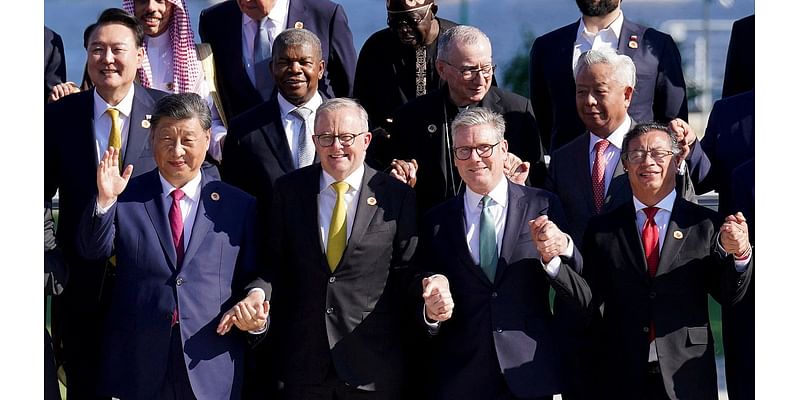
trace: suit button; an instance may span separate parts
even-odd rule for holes
[[[643,328],[643,332],[645,333],[649,333],[649,328],[650,327],[646,326],[644,327]]]
[[[498,293],[496,292],[492,292],[491,297],[492,298],[494,299],[498,297]]]
[[[497,328],[496,331],[498,333],[502,333],[503,331],[503,329],[499,328]]]
[[[335,276],[331,276],[329,279],[329,283],[331,283],[331,284],[335,282],[336,281],[336,277]]]
[[[334,312],[334,308],[332,307],[331,307],[327,309],[326,312],[328,314],[332,314]]]
[[[181,286],[184,282],[184,279],[182,277],[178,277],[176,280],[176,284],[177,286]]]
[[[651,299],[655,299],[657,295],[656,292],[650,292],[649,294],[649,298]]]

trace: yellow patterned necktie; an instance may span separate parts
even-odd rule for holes
[[[331,184],[336,192],[336,200],[333,208],[328,236],[326,254],[327,261],[331,272],[335,271],[343,255],[346,244],[347,233],[346,224],[346,205],[344,197],[345,193],[349,187],[348,183],[341,181]]]
[[[111,127],[108,140],[108,147],[116,147],[119,151],[119,165],[121,171],[123,168],[123,163],[122,150],[121,123],[119,117],[119,110],[115,108],[109,108],[105,111],[109,116],[111,120]]]

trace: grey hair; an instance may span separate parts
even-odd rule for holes
[[[504,140],[505,124],[504,117],[500,114],[483,107],[474,107],[460,112],[455,118],[451,126],[451,130],[454,134],[460,129],[474,126],[487,125],[495,132],[495,138],[498,142]]]
[[[612,76],[615,81],[624,86],[635,87],[636,81],[636,68],[630,56],[617,54],[616,50],[609,48],[601,48],[587,51],[581,54],[577,61],[573,76],[577,81],[577,76],[590,66],[597,64],[608,64],[613,70]]]
[[[334,98],[324,101],[318,108],[316,112],[317,116],[315,119],[315,133],[316,131],[316,122],[320,120],[319,115],[326,113],[330,113],[349,108],[357,111],[359,119],[361,123],[361,132],[365,132],[369,130],[369,119],[366,110],[355,100],[350,98],[340,97],[338,98]]]
[[[322,59],[322,51],[320,39],[311,31],[304,29],[298,29],[288,29],[280,33],[273,41],[272,52],[273,57],[277,54],[281,54],[287,47],[306,45],[310,45],[315,56],[320,60]]]
[[[157,101],[151,120],[151,131],[155,131],[162,118],[170,118],[178,120],[197,118],[203,130],[209,130],[211,127],[211,113],[207,104],[200,96],[194,93],[186,92],[188,93],[171,94],[163,97]]]
[[[624,155],[628,153],[630,142],[634,139],[639,137],[651,131],[661,131],[666,132],[670,139],[671,149],[676,156],[682,155],[683,149],[678,143],[676,132],[670,129],[667,125],[656,122],[647,122],[645,123],[640,123],[632,127],[630,131],[625,136],[622,145],[621,154]]]
[[[477,28],[472,26],[464,25],[457,25],[448,29],[439,35],[438,42],[438,46],[437,59],[448,60],[455,43],[459,43],[472,46],[485,40],[491,50],[491,43],[487,35]]]

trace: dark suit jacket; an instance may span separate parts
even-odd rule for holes
[[[527,221],[546,214],[558,224],[563,222],[564,215],[559,201],[553,194],[540,189],[521,186],[509,182],[506,224],[494,283],[490,282],[479,266],[475,264],[468,249],[465,232],[464,194],[454,197],[434,208],[427,214],[421,235],[420,258],[426,269],[447,276],[455,305],[452,318],[442,323],[437,335],[433,337],[428,360],[433,362],[435,399],[493,399],[499,395],[489,383],[502,378],[514,395],[522,399],[560,393],[559,355],[549,302],[550,279],[539,261],[539,255],[531,239]],[[576,256],[562,265],[560,273],[553,282],[558,294],[563,294],[562,286],[570,286],[576,272],[572,269],[581,263],[580,253],[576,251]]]
[[[749,160],[755,157],[755,124],[754,120],[755,106],[755,92],[751,90],[746,92],[719,100],[715,103],[710,115],[704,136],[700,144],[702,151],[709,161],[708,172],[704,174],[700,170],[693,175],[699,193],[715,190],[719,193],[719,209],[725,216],[736,211],[733,206],[734,200],[731,194],[731,176],[734,169]]]
[[[461,192],[461,180],[452,161],[450,125],[458,113],[458,108],[449,101],[448,86],[443,88],[411,101],[396,111],[390,144],[393,154],[390,159],[380,162],[382,168],[388,165],[391,158],[404,159],[416,159],[419,167],[416,189],[420,214],[441,202]],[[531,163],[530,181],[533,186],[542,186],[546,172],[541,142],[529,100],[523,97],[492,86],[478,105],[489,109],[504,116],[506,123],[505,137],[509,144],[509,151]]]
[[[216,329],[220,316],[242,296],[241,288],[255,276],[255,199],[237,189],[203,174],[196,217],[182,265],[176,265],[176,254],[162,188],[156,168],[131,180],[127,188],[108,212],[101,216],[95,215],[95,205],[89,204],[81,220],[80,252],[87,259],[105,260],[113,254],[117,261],[117,277],[106,332],[100,393],[122,398],[137,399],[153,399],[168,371],[172,311],[178,306],[180,317],[180,330],[186,367],[194,394],[199,398],[240,399],[245,339],[241,334],[217,335]]]
[[[223,107],[228,121],[250,108],[262,102],[260,95],[249,80],[243,61],[242,48],[242,14],[235,0],[229,0],[210,7],[201,12],[198,31],[202,41],[210,44],[214,53],[217,87],[222,99]],[[346,15],[342,5],[326,0],[290,0],[286,29],[293,28],[299,23],[319,37],[326,66],[325,75],[319,83],[319,89],[327,98],[340,97],[351,97],[357,57]]]
[[[586,129],[577,113],[575,97],[575,85],[572,66],[574,44],[580,20],[536,38],[532,46],[530,56],[530,95],[544,146],[551,153],[582,133]],[[670,36],[657,30],[634,23],[626,18],[623,22],[617,52],[631,57],[636,67],[636,83],[633,97],[628,113],[634,120],[668,122],[677,116],[687,121],[688,113],[686,89],[679,50]],[[638,48],[632,48],[629,44],[635,34]]]
[[[106,261],[87,260],[77,253],[76,240],[79,222],[86,205],[93,201],[96,191],[96,178],[97,158],[93,129],[93,91],[85,91],[64,98],[45,107],[44,125],[45,145],[45,200],[52,198],[58,189],[59,199],[59,219],[57,235],[67,262],[72,267],[69,285],[61,296],[54,298],[54,308],[59,310],[53,317],[63,323],[63,336],[64,356],[74,367],[67,370],[70,396],[85,398],[94,396],[99,364],[102,323],[112,282],[105,277]],[[134,177],[155,168],[148,138],[149,130],[142,128],[140,122],[152,113],[155,101],[167,93],[141,87],[135,83],[135,89],[130,118],[131,123],[123,157],[124,163],[134,165]]]
[[[45,26],[44,29],[44,93],[45,105],[54,85],[67,81],[66,72],[66,66],[63,42],[61,36]]]
[[[582,254],[585,260],[583,274],[591,289],[591,311],[602,307],[601,333],[596,337],[595,347],[606,352],[595,368],[607,385],[604,398],[644,399],[649,347],[648,336],[650,321],[654,322],[659,364],[667,393],[671,399],[698,398],[717,398],[716,372],[713,341],[708,318],[707,295],[711,294],[721,304],[732,304],[741,300],[750,282],[752,267],[740,275],[734,268],[732,256],[723,257],[717,250],[718,230],[722,220],[717,213],[704,207],[676,198],[661,251],[656,278],[648,277],[644,252],[636,223],[632,200],[610,212],[591,219],[583,242]]]
[[[358,205],[352,230],[344,254],[335,272],[331,273],[321,244],[318,217],[318,199],[321,168],[318,163],[287,174],[276,182],[274,202],[271,208],[268,246],[269,262],[263,276],[260,286],[271,296],[271,340],[280,353],[276,360],[281,380],[289,384],[321,384],[332,369],[341,381],[364,390],[398,391],[403,381],[403,349],[400,336],[402,315],[413,301],[408,300],[413,275],[409,265],[416,248],[416,212],[413,190],[390,176],[367,167],[357,201]]]
[[[750,90],[754,90],[755,86],[755,17],[754,14],[738,20],[733,23],[728,47],[723,84],[722,93],[723,98]]]

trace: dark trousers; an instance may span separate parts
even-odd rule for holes
[[[185,364],[180,331],[180,325],[176,324],[173,328],[171,333],[168,363],[166,376],[158,397],[159,400],[197,400],[193,393]]]
[[[332,367],[331,370],[324,382],[316,385],[298,385],[286,384],[280,392],[280,399],[285,400],[401,400],[399,388],[395,391],[371,391],[361,390],[347,384],[338,378]]]
[[[648,368],[646,387],[646,396],[644,400],[669,400],[669,396],[666,393],[663,380],[660,369],[657,362],[651,362]]]

